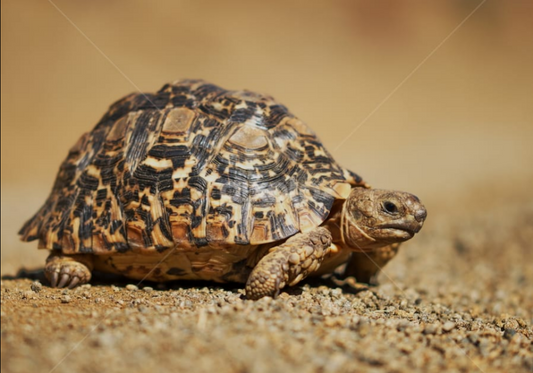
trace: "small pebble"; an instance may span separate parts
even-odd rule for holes
[[[516,334],[516,330],[511,328],[506,328],[504,331],[503,336],[505,339],[510,340],[511,340],[514,335]]]
[[[41,291],[42,289],[42,284],[38,281],[36,281],[32,283],[30,287],[31,287],[31,290],[37,293]]]
[[[453,322],[449,321],[443,325],[443,330],[447,332],[449,332],[455,328],[456,326],[457,325]]]
[[[33,290],[27,290],[29,291],[24,291],[22,295],[22,299],[30,299],[34,297],[35,293]]]
[[[436,325],[432,324],[427,324],[424,329],[423,334],[427,335],[430,334],[435,334],[437,332],[437,328]]]
[[[153,290],[153,288],[151,287],[145,287],[142,289],[146,292],[152,292]]]
[[[126,289],[132,291],[138,290],[138,287],[137,286],[132,284],[128,284],[127,286],[126,284]]]
[[[69,303],[71,301],[71,297],[69,295],[65,295],[60,298],[62,304],[63,303]]]

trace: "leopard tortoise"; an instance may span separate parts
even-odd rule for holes
[[[421,229],[427,212],[416,196],[403,192],[371,189],[359,176],[337,164],[309,127],[271,97],[247,91],[229,91],[201,80],[182,80],[166,85],[155,94],[132,94],[115,103],[91,132],[84,134],[72,148],[61,166],[51,193],[44,205],[19,231],[22,241],[39,240],[39,248],[51,250],[45,265],[45,274],[53,287],[72,287],[89,281],[93,270],[121,274],[133,279],[157,281],[182,280],[205,280],[246,283],[246,296],[251,299],[277,295],[285,285],[294,285],[308,276],[325,274],[346,263],[346,273],[364,282],[371,281],[381,266],[394,256],[400,243],[413,237]]]

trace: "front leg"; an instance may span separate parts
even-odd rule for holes
[[[348,277],[353,276],[359,282],[366,283],[372,285],[378,285],[377,276],[382,267],[386,265],[398,252],[400,243],[395,243],[367,252],[354,252],[351,257],[346,267],[344,277]]]
[[[308,233],[300,233],[290,238],[282,244],[271,248],[268,253],[260,260],[252,271],[248,279],[246,286],[246,295],[248,299],[257,299],[267,296],[276,297],[281,289],[287,285],[291,286],[297,283],[319,268],[324,258],[327,254],[332,241],[332,236],[329,230],[323,227],[319,227]]]

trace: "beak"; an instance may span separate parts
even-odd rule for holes
[[[427,212],[424,206],[420,205],[420,207],[415,211],[414,216],[415,220],[420,223],[423,223],[427,216]]]

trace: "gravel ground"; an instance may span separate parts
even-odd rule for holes
[[[405,247],[380,276],[381,286],[356,291],[346,287],[338,288],[326,280],[315,280],[287,290],[276,299],[266,298],[256,302],[243,299],[243,291],[237,285],[219,286],[205,283],[180,285],[134,284],[122,279],[97,278],[93,283],[73,290],[49,289],[42,276],[42,271],[21,271],[17,277],[4,276],[1,284],[2,370],[6,372],[150,372],[154,371],[195,372],[272,372],[289,371],[312,372],[437,372],[533,372],[533,252],[533,204],[526,194],[524,198],[485,203],[472,199],[470,206],[442,207],[439,214],[431,214],[423,232]]]

